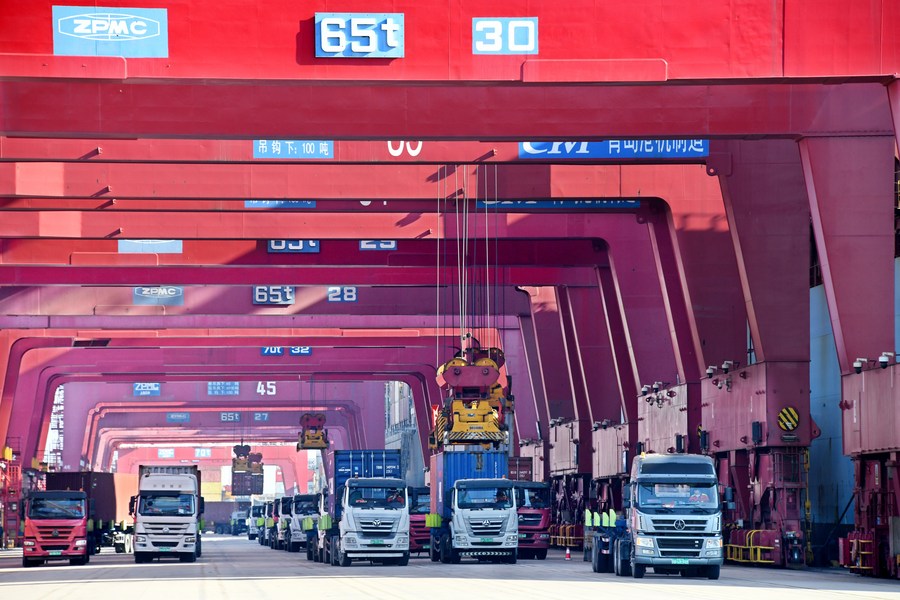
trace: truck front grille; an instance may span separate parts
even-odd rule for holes
[[[52,538],[58,538],[67,539],[71,537],[74,528],[70,526],[37,526],[38,536],[43,539]]]
[[[690,519],[668,518],[653,518],[651,521],[655,531],[680,533],[693,532],[701,532],[706,531],[708,521],[705,519]]]
[[[699,557],[699,551],[679,550],[660,550],[660,556],[664,558],[695,558]]]
[[[501,535],[504,522],[503,519],[480,519],[474,518],[469,521],[472,535],[476,537],[493,537]]]
[[[41,548],[46,551],[58,551],[69,550],[69,544],[41,544]]]
[[[389,537],[393,530],[394,526],[394,519],[359,519],[361,533],[368,537]]]
[[[656,539],[660,549],[693,549],[700,550],[703,544],[703,540],[694,538],[676,537],[658,537]]]
[[[178,541],[158,541],[154,540],[153,542],[154,546],[159,547],[175,547],[178,545]]]
[[[542,518],[542,514],[520,514],[518,517],[518,521],[520,526],[527,526],[525,527],[538,526],[540,523]]]
[[[180,535],[188,530],[189,524],[187,523],[144,523],[144,528],[148,534],[163,535]]]

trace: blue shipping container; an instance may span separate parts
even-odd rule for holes
[[[334,473],[331,479],[329,504],[336,520],[340,519],[340,507],[334,504],[347,480],[353,477],[367,478],[371,477],[376,478],[390,477],[403,479],[401,467],[401,450],[336,450],[333,457]]]
[[[439,514],[445,518],[449,518],[449,512],[445,514],[444,509],[444,496],[447,490],[451,489],[457,480],[466,479],[508,479],[509,454],[504,451],[448,451],[431,456],[431,488],[437,492],[431,494],[431,512]]]

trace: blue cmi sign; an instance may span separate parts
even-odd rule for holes
[[[702,139],[646,139],[642,140],[623,140],[544,142],[519,142],[518,155],[520,159],[541,160],[591,160],[595,159],[608,160],[663,158],[667,159],[688,158],[703,158],[709,156],[709,141]]]
[[[167,9],[90,7],[80,6],[52,6],[54,56],[113,56],[131,58],[168,58],[168,34]]]

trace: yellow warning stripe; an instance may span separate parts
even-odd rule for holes
[[[782,430],[789,431],[795,430],[799,423],[799,413],[792,407],[786,407],[779,412],[778,419],[779,426]]]

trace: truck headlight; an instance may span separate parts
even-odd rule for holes
[[[396,544],[400,545],[407,545],[409,544],[409,540],[408,536],[404,535],[402,536],[398,536]]]
[[[653,548],[654,546],[653,538],[637,536],[634,541],[636,546],[649,548]]]
[[[506,536],[506,540],[507,542],[511,542],[518,541],[518,534],[512,534]]]
[[[147,536],[143,535],[136,535],[135,537],[135,541],[141,543],[146,542],[147,540]]]
[[[78,547],[85,546],[87,542],[87,540],[83,539],[79,539],[75,541],[75,546]]]
[[[469,544],[467,542],[467,538],[465,535],[459,534],[461,535],[457,535],[454,537],[454,541],[457,545],[461,546],[465,546]]]
[[[25,540],[22,545],[27,547],[30,546],[35,546],[35,541],[33,540]]]
[[[356,536],[351,536],[349,535],[344,537],[341,541],[342,546],[349,548],[354,548],[358,547],[358,541]]]
[[[196,537],[194,536],[187,536],[184,538],[184,542],[187,543],[195,543],[196,539]]]
[[[710,538],[705,540],[705,548],[722,548],[723,544],[723,540],[720,538]]]

